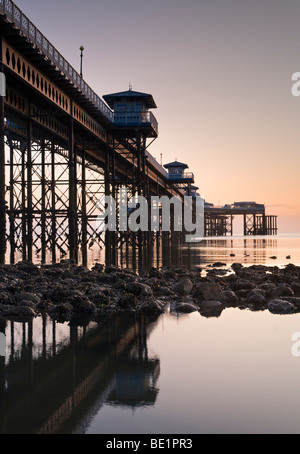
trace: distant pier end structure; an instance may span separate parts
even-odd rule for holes
[[[276,235],[278,231],[277,222],[277,216],[273,215],[266,215],[265,210],[265,205],[254,202],[236,202],[232,204],[227,204],[223,206],[216,206],[213,204],[205,202],[204,206],[205,220],[205,236],[216,236],[233,235],[233,220],[235,216],[243,216],[243,232],[244,236],[251,235]]]
[[[204,202],[204,232],[206,237],[233,235],[233,221],[236,216],[243,216],[243,230],[244,236],[251,235],[276,235],[278,230],[277,223],[277,216],[273,215],[266,215],[264,204],[259,204],[255,202],[236,202],[232,204],[227,204],[223,206],[215,206],[215,204]],[[194,184],[194,173],[187,171],[188,165],[185,163],[176,161],[165,164],[164,168],[168,170],[168,179],[177,187],[183,190],[186,196],[198,197],[200,195],[198,192],[199,188]]]

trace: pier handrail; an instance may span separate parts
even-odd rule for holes
[[[155,131],[158,132],[158,123],[155,117],[152,112],[147,111],[137,112],[116,112],[115,110],[114,115],[114,121],[116,125],[122,125],[126,126],[132,124],[136,124],[141,125],[146,124],[150,124]]]
[[[41,53],[67,77],[73,85],[79,89],[109,120],[113,122],[113,112],[93,90],[89,86],[78,73],[39,30],[15,4],[12,0],[0,0],[0,14],[5,15],[7,19],[13,23],[19,28],[21,32],[35,47],[39,49]]]
[[[194,174],[191,172],[185,172],[187,173],[177,174],[169,174],[168,178],[171,180],[175,180],[190,179],[194,179]]]

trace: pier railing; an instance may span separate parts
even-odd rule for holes
[[[147,111],[145,112],[114,112],[114,121],[115,125],[120,126],[137,126],[150,125],[157,133],[158,129],[158,123],[155,117],[152,112]]]
[[[194,174],[191,172],[185,172],[187,173],[177,174],[169,174],[168,178],[170,179],[168,180],[174,180],[172,181],[181,180],[194,180]]]
[[[106,117],[113,122],[113,112],[93,90],[89,86],[78,73],[48,40],[16,5],[10,0],[0,0],[0,14],[3,15],[19,29],[21,34],[43,54],[47,60],[48,60],[76,87],[81,91],[83,95],[87,97],[101,112]]]

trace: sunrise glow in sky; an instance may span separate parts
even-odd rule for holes
[[[154,113],[159,123],[159,136],[149,150],[160,163],[162,153],[164,164],[176,159],[187,163],[194,173],[199,192],[207,201],[217,204],[232,203],[236,201],[254,201],[267,204],[267,213],[277,215],[288,221],[290,231],[300,231],[300,97],[291,96],[292,74],[300,70],[300,2],[296,0],[125,0],[50,0],[16,0],[16,3],[74,67],[79,71],[81,45],[85,46],[83,67],[84,79],[100,96],[128,89],[130,82],[134,90],[152,94],[158,107]]]

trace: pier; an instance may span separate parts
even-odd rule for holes
[[[126,189],[128,196],[159,196],[177,197],[183,201],[184,195],[193,195],[194,174],[189,172],[175,173],[170,172],[170,167],[160,165],[149,151],[149,146],[158,138],[158,123],[152,111],[157,107],[152,95],[132,89],[100,96],[94,91],[43,34],[11,0],[0,0],[0,73],[5,76],[5,96],[0,96],[0,263],[4,263],[8,253],[10,263],[15,263],[17,253],[22,255],[22,259],[32,261],[36,253],[40,255],[42,263],[68,258],[75,263],[87,264],[88,250],[94,246],[105,249],[106,263],[117,263],[119,254],[128,254],[129,249],[136,250],[141,256],[157,243],[164,245],[171,240],[172,232],[166,234],[159,229],[155,232],[123,232],[118,225],[115,232],[103,231],[98,219],[99,211],[105,211],[105,196],[111,196],[117,201],[116,216],[118,220],[122,202],[122,190]],[[205,236],[224,235],[230,232],[230,223],[234,215],[244,214],[245,235],[272,234],[277,233],[276,216],[266,216],[264,211],[238,211],[235,207],[223,209],[208,207],[205,212]]]

